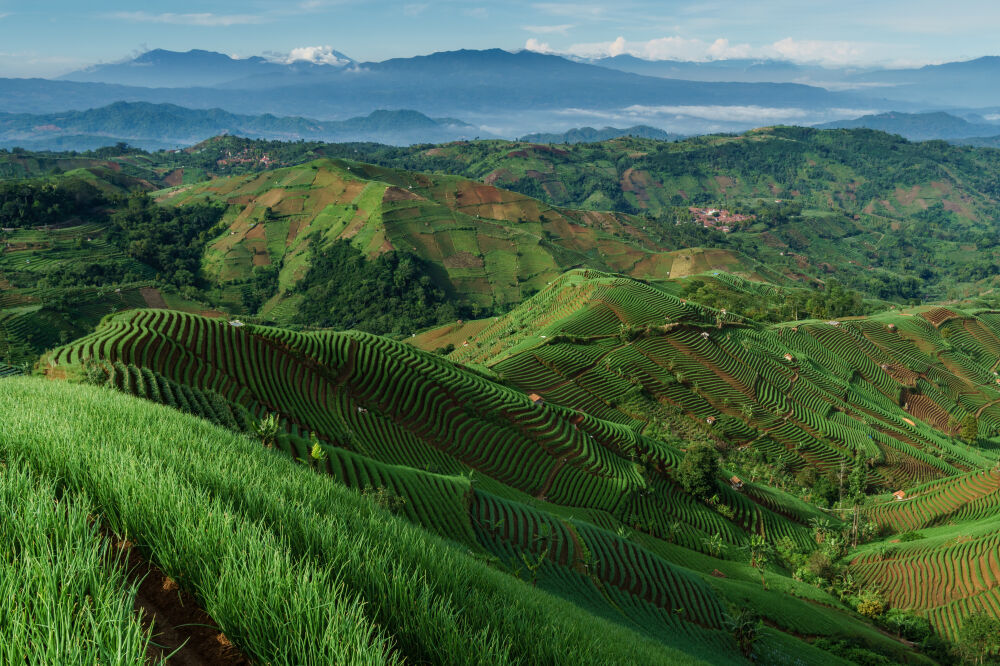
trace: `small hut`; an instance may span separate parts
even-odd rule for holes
[[[731,485],[734,490],[741,490],[744,485],[742,481],[739,477],[734,475],[730,480]]]
[[[896,491],[892,494],[895,500],[898,501],[904,500],[906,497],[906,492],[902,490],[897,490],[899,491]]]
[[[544,403],[543,397],[536,393],[529,394],[529,398],[534,405],[540,405]]]

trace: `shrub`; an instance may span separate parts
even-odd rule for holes
[[[885,610],[884,603],[879,592],[869,590],[862,593],[856,606],[857,613],[867,617],[874,618],[881,616]]]
[[[697,444],[689,448],[678,468],[678,480],[685,490],[696,497],[703,500],[708,498],[716,489],[716,478],[719,468],[717,451],[709,444]]]

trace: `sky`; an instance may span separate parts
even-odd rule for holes
[[[651,59],[708,60],[733,57],[776,58],[834,66],[912,66],[1000,54],[993,36],[1000,33],[1000,3],[981,0],[840,0],[832,3],[807,0],[684,0],[617,0],[610,2],[415,0],[184,0],[133,2],[110,0],[0,0],[0,77],[55,76],[91,64],[120,61],[157,47],[172,50],[207,49],[241,57],[264,55],[278,59],[293,57],[323,60],[335,49],[359,61],[374,61],[463,48],[523,49],[595,57],[627,53]]]

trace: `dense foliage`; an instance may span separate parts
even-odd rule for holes
[[[401,334],[454,320],[458,315],[455,307],[432,277],[427,266],[418,258],[405,252],[393,251],[370,260],[346,241],[338,241],[320,249],[314,244],[311,250],[311,267],[298,288],[304,296],[297,318],[299,323],[342,329],[353,329],[382,334]]]
[[[122,247],[129,256],[157,269],[162,280],[179,287],[197,285],[201,259],[204,245],[223,214],[224,206],[205,203],[178,208],[167,208],[156,205],[148,194],[140,192],[131,195],[111,217],[111,239]]]
[[[80,217],[92,214],[95,208],[107,203],[100,191],[82,179],[76,178],[67,178],[54,183],[43,181],[0,181],[0,227],[19,228],[63,223],[74,217]]]

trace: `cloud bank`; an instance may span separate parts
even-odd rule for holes
[[[350,64],[352,62],[342,54],[336,51],[329,45],[323,46],[309,46],[294,48],[289,53],[284,59],[285,64],[290,64],[296,62],[309,62],[317,64],[330,65],[342,67]]]
[[[562,54],[585,58],[613,57],[626,54],[649,60],[666,60],[707,61],[727,59],[758,58],[787,60],[795,62],[839,66],[855,63],[864,58],[868,50],[865,44],[843,41],[821,40],[799,40],[789,37],[764,46],[754,46],[744,43],[731,43],[728,39],[718,38],[713,41],[677,36],[671,36],[636,42],[630,41],[621,36],[612,41],[574,44],[562,50],[558,50],[536,38],[526,40],[525,49],[543,53]],[[540,35],[542,31],[532,30]]]

